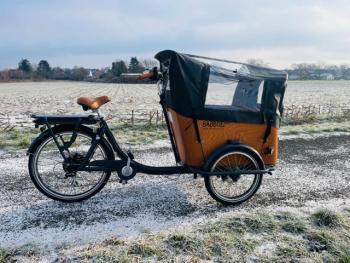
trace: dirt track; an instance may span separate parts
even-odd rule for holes
[[[214,217],[219,213],[232,213],[265,207],[299,207],[321,203],[325,200],[348,203],[350,199],[350,135],[344,135],[310,139],[293,139],[280,141],[280,162],[276,172],[271,176],[266,176],[260,189],[252,200],[238,207],[224,207],[212,200],[206,191],[202,179],[193,180],[192,176],[170,176],[167,181],[165,177],[140,175],[124,186],[116,182],[116,177],[112,175],[112,180],[103,191],[90,200],[76,204],[64,204],[47,199],[36,190],[30,180],[27,171],[27,156],[20,152],[16,156],[0,155],[0,247],[12,247],[31,243],[47,249],[66,244],[83,244],[87,242],[103,240],[112,236],[128,236],[150,231],[154,231]],[[168,146],[151,151],[141,151],[135,154],[136,158],[150,164],[173,164],[173,157]]]

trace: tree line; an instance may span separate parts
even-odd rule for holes
[[[350,65],[346,64],[338,65],[329,65],[322,63],[299,63],[297,64],[292,64],[289,68],[284,70],[288,73],[290,81],[291,80],[342,80],[340,79],[346,80],[350,80]],[[269,67],[269,65],[260,59],[248,59],[246,63],[256,65],[258,66]]]
[[[0,71],[0,81],[23,80],[62,80],[85,81],[108,82],[133,82],[137,79],[128,77],[127,73],[141,73],[146,70],[158,66],[158,62],[152,59],[146,59],[140,60],[136,57],[131,57],[131,58],[128,64],[122,60],[113,61],[111,67],[99,69],[92,69],[81,67],[66,68],[56,67],[51,67],[47,60],[40,60],[37,65],[33,64],[27,59],[21,59],[16,69],[9,69]]]
[[[301,63],[297,64],[293,64],[290,69],[286,70],[289,75],[289,79],[294,80],[339,80],[343,79],[346,80],[350,80],[350,66],[345,64],[339,65],[328,65],[320,63],[317,64],[313,63]]]
[[[82,67],[65,68],[57,67],[51,67],[47,60],[41,60],[37,65],[33,64],[27,59],[21,59],[16,69],[11,69],[0,71],[0,81],[23,80],[63,80],[84,81],[107,82],[136,82],[136,77],[128,77],[128,73],[140,73],[147,69],[150,69],[158,65],[157,61],[153,59],[142,59],[140,60],[136,57],[131,57],[129,62],[122,60],[113,61],[110,67],[99,69],[90,69]],[[316,64],[312,63],[300,63],[298,64],[293,64],[290,68],[285,70],[289,75],[289,80],[319,80],[326,79],[330,80],[337,79],[341,79],[350,80],[350,66],[345,64],[341,65],[328,65],[320,63]],[[269,66],[264,61],[257,59],[250,59],[246,61],[251,64],[262,66]]]

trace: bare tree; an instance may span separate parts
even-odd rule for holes
[[[246,62],[249,64],[250,64],[263,67],[268,67],[269,65],[269,64],[265,62],[261,59],[251,58],[250,60],[249,58]]]
[[[151,69],[155,67],[158,67],[159,65],[158,61],[157,61],[154,59],[142,59],[141,62],[144,66],[147,69]]]
[[[3,81],[9,81],[10,79],[9,75],[9,71],[7,70],[3,70],[5,71],[1,71],[0,74],[0,80]]]
[[[295,71],[299,78],[299,79],[304,80],[308,79],[309,75],[310,75],[309,73],[310,69],[309,64],[305,63],[301,63],[299,64],[293,64],[292,67],[294,71]]]

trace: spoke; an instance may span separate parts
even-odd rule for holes
[[[219,195],[229,199],[236,198],[243,195],[248,191],[249,191],[252,185],[255,180],[255,176],[247,175],[241,175],[236,181],[233,177],[228,176],[227,180],[222,180],[227,176],[220,176],[220,178],[214,177],[210,178],[213,188]],[[227,155],[217,162],[213,171],[221,172],[225,171],[229,171],[234,172],[238,169],[243,170],[254,170],[259,168],[250,158],[248,158],[245,154],[238,154]]]
[[[36,160],[36,173],[42,183],[48,191],[53,193],[70,196],[79,195],[89,191],[102,182],[106,172],[79,172],[71,177],[66,178],[66,173],[63,168],[63,159],[58,151],[57,146],[52,144],[54,138],[50,138],[42,147]],[[86,156],[88,148],[90,148],[92,139],[90,139],[85,135],[78,133],[76,140],[70,148],[71,156]],[[103,160],[107,159],[106,154],[99,143],[91,156],[92,160],[100,159]],[[64,143],[71,133],[58,134],[58,138]],[[47,150],[49,149],[53,147],[53,150]]]
[[[50,157],[47,155],[42,158],[39,159],[43,160],[56,161],[61,161],[62,163],[63,159],[60,155],[61,158],[60,159],[57,155],[57,157],[53,157],[53,156]],[[43,154],[45,154],[44,152]]]

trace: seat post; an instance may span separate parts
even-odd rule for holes
[[[99,110],[97,109],[93,110],[92,111],[97,114],[100,119],[102,118],[102,117]]]

